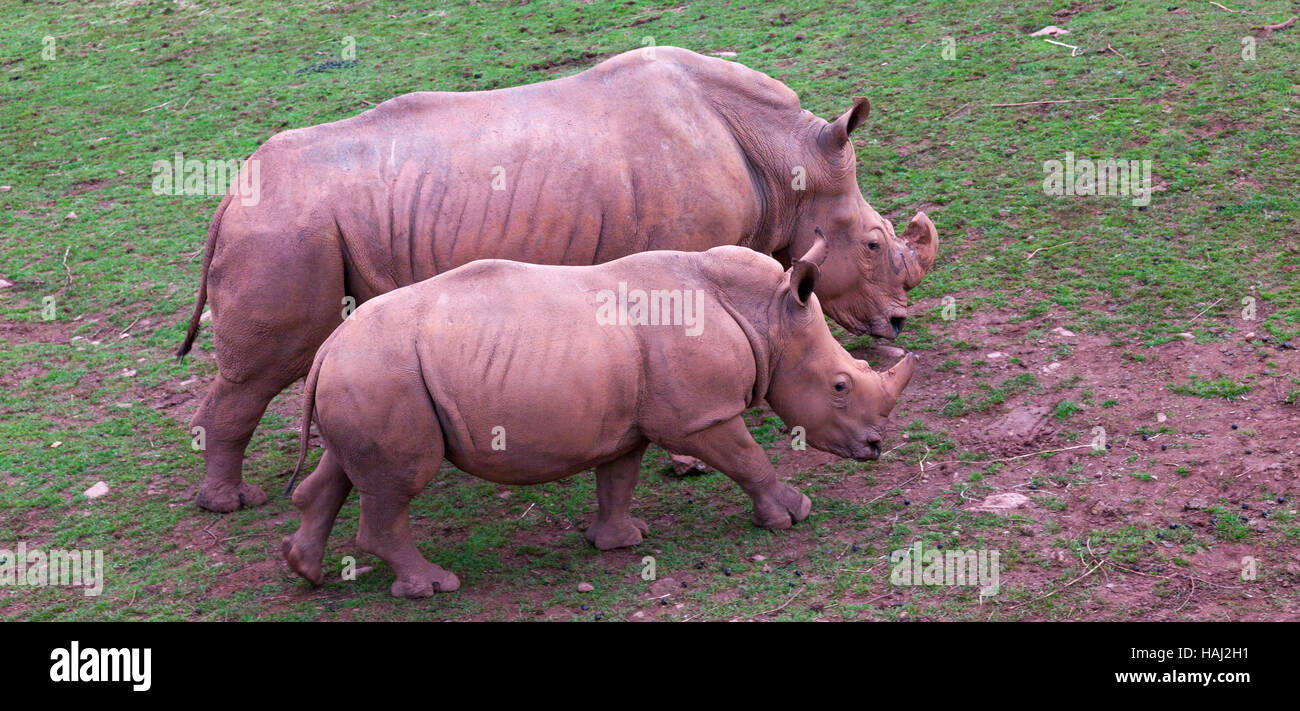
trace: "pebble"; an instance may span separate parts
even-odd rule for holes
[[[110,490],[104,481],[100,481],[82,493],[86,498],[93,499],[106,495]]]
[[[578,592],[590,592],[594,591],[594,586],[587,582],[580,582],[577,587]]]

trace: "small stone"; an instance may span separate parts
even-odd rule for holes
[[[1156,419],[1158,423],[1162,423],[1167,420],[1167,416],[1162,412],[1157,413]]]
[[[48,446],[51,448],[56,448],[61,446],[62,445],[62,441],[54,441]]]
[[[594,586],[587,582],[580,582],[577,587],[578,592],[590,592],[594,591]]]
[[[1238,425],[1234,423],[1235,424],[1231,424],[1231,428],[1232,430],[1236,430],[1238,429]]]
[[[77,216],[75,212],[71,211],[65,216],[65,220],[76,220]]]
[[[755,555],[751,557],[751,561],[758,562],[766,561],[766,557],[762,555]]]
[[[110,490],[104,481],[100,481],[82,493],[86,498],[93,499],[101,497],[107,494]]]
[[[1209,506],[1208,502],[1204,499],[1200,498],[1195,498],[1190,500],[1185,504],[1184,509],[1189,510],[1202,510],[1208,508]]]
[[[9,281],[4,279],[0,279],[0,289],[9,288],[13,286],[13,283]]]

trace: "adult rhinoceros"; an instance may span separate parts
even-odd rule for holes
[[[930,219],[918,212],[901,236],[864,199],[856,182],[854,149],[849,134],[869,113],[865,98],[830,123],[801,109],[797,95],[778,81],[741,65],[670,47],[625,52],[576,75],[531,85],[483,92],[420,92],[399,96],[352,118],[271,136],[248,160],[258,162],[258,200],[227,194],[210,224],[197,302],[179,356],[189,352],[206,300],[210,300],[218,374],[191,424],[204,427],[206,475],[197,496],[200,507],[223,512],[266,501],[263,491],[240,477],[244,450],[271,398],[308,372],[317,348],[357,303],[476,260],[494,257],[543,264],[590,265],[649,250],[703,251],[715,246],[741,244],[785,262],[808,249],[819,226],[828,242],[817,293],[826,314],[851,331],[892,339],[904,323],[908,289],[918,284],[935,257],[938,236]]]

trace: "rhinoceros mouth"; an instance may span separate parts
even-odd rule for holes
[[[859,449],[852,458],[857,461],[863,462],[877,460],[880,455],[880,442],[877,440],[867,440]]]

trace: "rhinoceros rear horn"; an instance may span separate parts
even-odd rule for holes
[[[916,358],[912,353],[908,353],[903,359],[881,375],[885,391],[895,400],[899,398],[912,377],[916,363]]]
[[[826,237],[818,225],[814,230],[816,236],[812,245],[806,250],[802,256],[798,257],[798,261],[809,261],[819,266],[824,262],[827,252]]]
[[[868,98],[855,96],[853,106],[840,116],[823,128],[818,137],[818,143],[825,151],[832,152],[840,150],[849,141],[849,134],[859,126],[868,116],[870,108]]]

